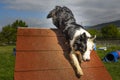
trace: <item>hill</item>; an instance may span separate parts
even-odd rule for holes
[[[100,29],[105,26],[111,24],[113,24],[120,28],[120,20],[116,20],[116,21],[109,22],[100,24],[98,24],[94,26],[89,27],[89,29]]]

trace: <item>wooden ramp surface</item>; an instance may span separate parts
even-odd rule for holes
[[[84,72],[84,76],[80,77],[82,78],[77,78],[74,71],[69,62],[66,58],[64,54],[68,52],[68,46],[63,43],[65,43],[65,39],[59,30],[55,29],[42,29],[24,28],[20,28],[19,27],[17,36],[16,57],[15,69],[14,76],[14,80],[112,80],[111,76],[109,74],[105,68],[103,64],[95,52],[96,51],[92,51],[91,56],[91,61],[82,63],[82,67]]]

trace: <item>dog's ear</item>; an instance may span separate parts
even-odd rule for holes
[[[87,39],[86,33],[83,33],[80,37],[82,40],[85,39]]]
[[[87,37],[85,32],[84,34],[83,32],[82,37],[85,38]]]
[[[93,42],[96,38],[96,35],[93,36],[95,37],[90,37],[90,38]]]

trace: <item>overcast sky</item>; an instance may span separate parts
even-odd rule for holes
[[[120,20],[120,0],[0,0],[0,28],[5,25],[10,24],[16,20],[16,19],[20,19],[25,21],[29,26],[34,27],[52,27],[53,29],[54,25],[53,26],[52,21],[50,19],[46,19],[46,17],[50,10],[52,10],[56,5],[65,6],[71,9],[76,19],[77,23],[78,23],[84,26],[94,25],[115,20]]]

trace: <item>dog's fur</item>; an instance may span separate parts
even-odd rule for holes
[[[52,18],[53,23],[56,27],[62,31],[69,43],[71,49],[70,54],[69,54],[74,67],[76,68],[76,72],[78,77],[81,77],[79,76],[83,75],[82,69],[81,68],[79,64],[79,62],[81,62],[83,58],[84,61],[89,60],[90,60],[90,54],[92,49],[93,51],[93,45],[94,45],[93,41],[95,38],[96,37],[92,38],[91,37],[90,33],[87,32],[81,25],[77,24],[73,14],[71,10],[69,8],[65,7],[56,6],[55,9],[51,10],[47,17],[48,18]],[[76,55],[76,53],[78,55],[78,59]]]

